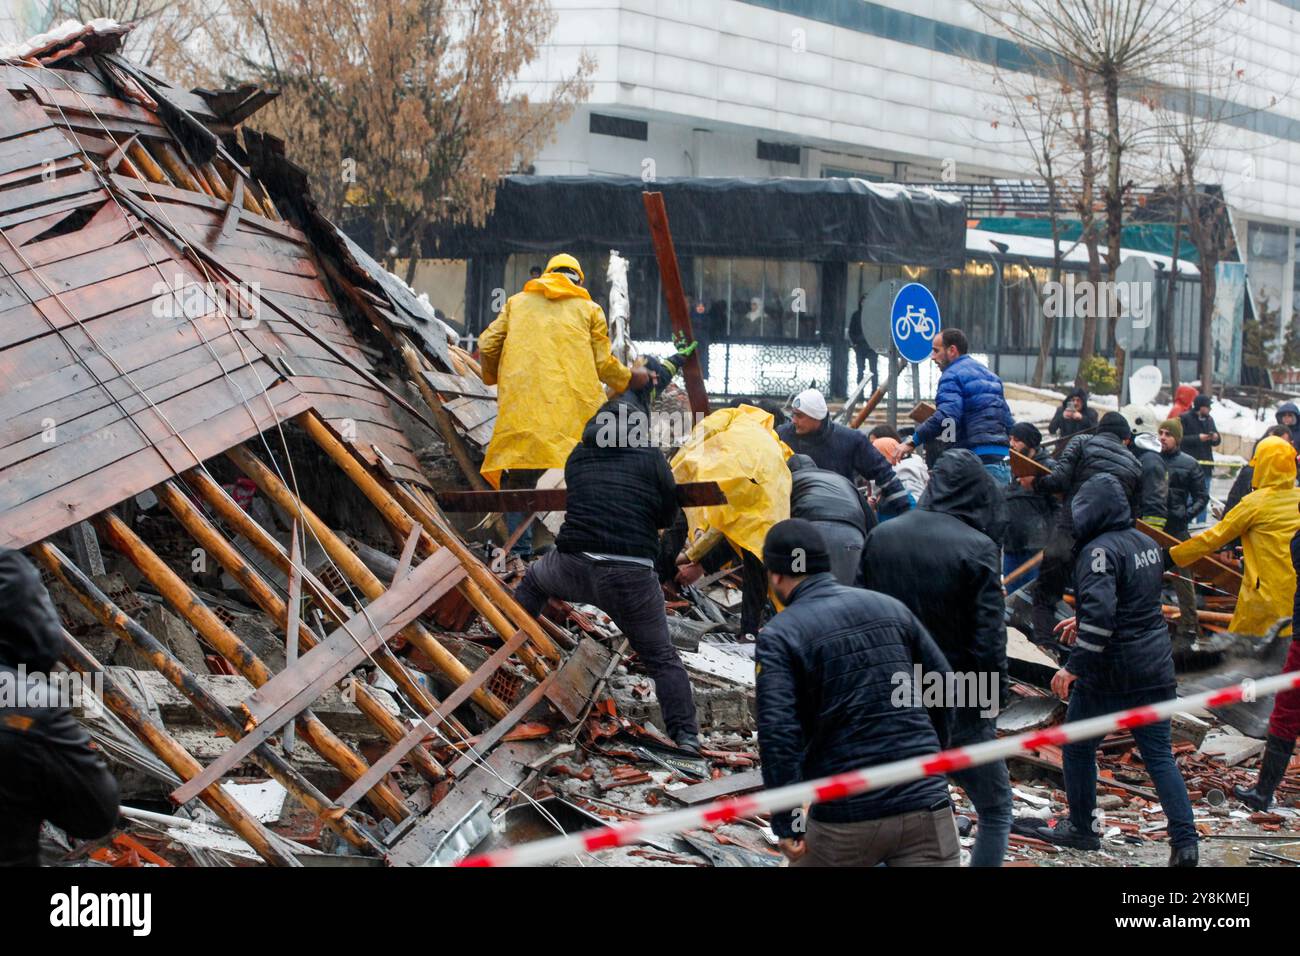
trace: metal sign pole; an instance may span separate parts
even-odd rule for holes
[[[887,421],[890,427],[896,429],[898,416],[898,389],[899,357],[897,348],[891,339],[889,354],[890,384],[888,399]]]

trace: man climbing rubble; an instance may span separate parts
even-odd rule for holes
[[[118,817],[118,787],[102,756],[93,748],[88,734],[68,708],[57,701],[48,675],[60,655],[63,639],[60,621],[35,567],[19,552],[0,549],[0,866],[38,866],[38,839],[43,820],[48,820],[74,838],[91,839],[110,833]]]
[[[586,424],[605,400],[602,382],[616,393],[641,390],[651,383],[646,369],[626,367],[612,355],[605,315],[583,286],[584,274],[576,257],[562,253],[550,258],[542,275],[525,283],[523,291],[509,298],[500,314],[480,336],[479,349],[484,384],[498,386],[498,414],[480,472],[492,486],[510,489],[533,489],[544,470],[564,467],[568,456],[581,439]],[[514,549],[523,554],[531,552],[531,529],[521,535]],[[507,525],[513,534],[524,516],[507,514]]]
[[[791,421],[778,429],[777,434],[794,453],[806,455],[820,468],[836,472],[852,482],[858,477],[875,482],[880,491],[876,506],[879,517],[885,521],[914,507],[915,501],[898,480],[889,462],[877,451],[867,433],[831,422],[824,396],[817,389],[808,389],[795,396],[791,403]]]
[[[865,587],[899,599],[919,618],[950,664],[943,686],[955,688],[962,699],[945,700],[954,713],[949,746],[966,746],[996,739],[996,716],[1009,691],[999,543],[1007,515],[1001,488],[976,455],[965,449],[952,449],[938,459],[918,508],[894,521],[879,525],[868,537],[864,562]],[[950,778],[967,792],[978,813],[978,828],[971,866],[1000,867],[1008,845],[1013,806],[1007,765],[1000,760],[952,773]]]
[[[528,614],[537,615],[550,597],[594,605],[605,611],[625,636],[654,681],[667,732],[679,746],[695,751],[699,749],[699,732],[694,700],[687,673],[669,637],[664,597],[655,568],[660,529],[671,526],[677,511],[676,484],[662,451],[650,442],[649,413],[656,389],[667,385],[675,366],[649,358],[645,366],[651,387],[626,391],[605,402],[583,430],[582,440],[564,463],[568,508],[553,551],[530,565],[514,595]]]

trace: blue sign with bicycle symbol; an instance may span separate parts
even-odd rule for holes
[[[913,282],[905,285],[899,290],[893,301],[890,326],[894,344],[903,358],[910,362],[919,362],[930,357],[933,339],[940,330],[940,315],[938,303],[930,290],[921,284]]]

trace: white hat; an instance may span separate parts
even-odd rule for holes
[[[813,419],[822,420],[826,418],[828,410],[826,402],[821,392],[816,389],[810,388],[796,395],[792,401],[790,407]]]

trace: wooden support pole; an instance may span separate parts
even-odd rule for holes
[[[357,586],[368,599],[373,600],[386,590],[381,581],[369,570],[355,553],[262,462],[241,445],[226,451],[227,457],[273,501],[290,514],[302,520],[343,574]],[[471,672],[426,630],[416,622],[401,630],[400,635],[422,650],[438,670],[457,685],[469,678]],[[473,697],[474,701],[496,720],[506,715],[509,709],[496,696],[481,688]]]
[[[662,293],[670,315],[674,336],[684,339],[685,344],[695,341],[686,297],[674,248],[662,192],[643,192],[642,196],[660,274]],[[697,350],[686,358],[682,366],[682,374],[692,413],[698,418],[709,414],[709,403]]]
[[[559,652],[534,619],[521,608],[501,582],[468,548],[455,533],[417,512],[414,518],[403,506],[330,430],[315,412],[308,411],[295,419],[326,454],[338,464],[393,528],[401,535],[409,534],[413,524],[418,521],[428,533],[422,537],[423,545],[429,553],[441,546],[450,549],[465,568],[471,580],[463,585],[462,592],[485,618],[501,620],[503,610],[515,626],[506,625],[504,631],[494,626],[502,640],[508,640],[519,627],[526,631],[534,647],[545,657],[557,663],[561,658]]]
[[[104,512],[95,519],[97,527],[114,548],[131,562],[186,621],[256,688],[269,682],[273,674],[263,661],[209,609],[199,596],[122,521],[111,512]],[[304,741],[351,781],[363,777],[369,764],[332,732],[309,710],[303,710],[296,720]],[[383,786],[370,795],[372,803],[385,815],[398,823],[408,815],[405,805],[388,789]],[[197,540],[205,547],[217,544],[218,534],[209,526],[210,533]]]
[[[148,181],[159,184],[170,184],[169,180],[157,162],[145,149],[137,138],[127,146],[127,155]]]
[[[104,703],[155,755],[183,780],[192,779],[202,771],[202,765],[158,722],[141,710],[137,703],[86,649],[64,630],[65,645],[62,656],[64,663],[84,675],[93,676],[102,682]],[[198,798],[211,809],[269,864],[277,866],[299,866],[297,859],[281,849],[272,836],[258,820],[246,811],[232,795],[218,784],[201,791]]]
[[[214,481],[205,472],[194,470],[181,475],[183,479],[227,525],[246,539],[287,578],[290,572],[289,558],[278,541],[249,515]],[[387,646],[383,645],[373,653],[381,669],[394,681],[412,704],[421,714],[426,715],[436,710],[437,703]],[[312,592],[313,598],[336,624],[343,624],[350,616],[349,610],[311,574],[303,568],[304,585]],[[453,717],[449,722],[458,732],[468,734]]]
[[[280,629],[288,627],[291,606],[281,599],[271,586],[174,483],[169,481],[154,488],[160,500],[182,524],[190,535],[220,564]],[[355,684],[355,700],[358,708],[390,743],[404,739],[407,731],[363,683]],[[304,654],[319,643],[317,636],[294,618],[297,648]],[[413,759],[427,778],[435,781],[445,777],[445,771],[424,750],[425,760],[416,755]]]
[[[219,730],[234,740],[240,739],[246,731],[230,710],[206,689],[162,643],[119,608],[57,548],[46,541],[31,546],[30,554],[59,579],[98,620],[143,653],[157,671],[174,686]],[[373,841],[347,816],[332,818],[325,816],[334,804],[281,756],[263,743],[250,757],[311,812],[319,817],[349,844],[361,850],[372,851],[378,849]]]

